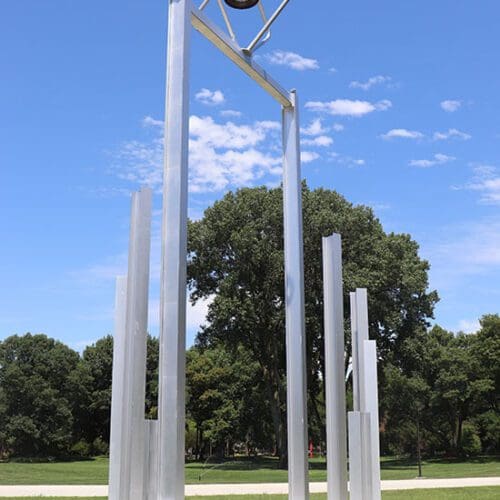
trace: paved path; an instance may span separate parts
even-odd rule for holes
[[[34,486],[26,485],[17,485],[15,486],[0,486],[0,497],[32,496],[47,497],[51,496],[88,497],[107,497],[107,486],[76,485],[38,485]],[[203,485],[186,485],[186,496],[205,496],[259,494],[288,494],[288,483],[262,483],[260,484],[225,484]],[[401,490],[433,488],[473,487],[486,486],[500,486],[500,477],[487,477],[485,478],[431,479],[397,480],[382,481],[382,490]],[[324,482],[310,483],[310,492],[315,493],[326,493],[328,485]]]

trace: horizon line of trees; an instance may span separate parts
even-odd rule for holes
[[[479,333],[472,335],[455,335],[437,326],[428,329],[439,294],[429,288],[429,262],[420,258],[418,244],[407,234],[386,233],[370,207],[353,205],[336,192],[323,189],[310,190],[304,182],[302,192],[303,207],[305,295],[309,430],[313,443],[325,446],[323,298],[321,238],[335,232],[342,235],[346,350],[350,352],[349,291],[362,286],[369,290],[369,337],[377,341],[382,450],[386,453],[414,453],[418,446],[429,454],[444,453],[458,455],[499,450],[500,426],[500,320],[497,314],[483,316]],[[214,453],[222,457],[234,449],[265,450],[279,457],[280,467],[287,464],[284,264],[282,188],[256,187],[230,192],[206,210],[203,217],[188,224],[188,286],[191,302],[210,298],[206,325],[198,332],[196,343],[187,353],[187,448],[198,458]],[[0,455],[61,455],[67,453],[94,454],[106,451],[109,435],[109,411],[111,392],[112,337],[105,337],[79,355],[61,343],[43,336],[10,337],[0,343]],[[145,415],[155,419],[158,384],[158,341],[148,338]],[[350,401],[350,381],[346,387]]]
[[[415,456],[420,445],[423,455],[469,456],[500,452],[499,370],[500,340],[500,315],[482,316],[480,330],[473,334],[454,334],[436,326],[405,343],[403,359],[397,364],[388,364],[384,369],[380,403],[382,453]],[[61,342],[40,334],[13,335],[0,342],[0,458],[39,458],[102,455],[109,451],[113,337],[106,336],[86,348],[81,355]],[[187,350],[187,399],[186,450],[193,458],[202,459],[215,454],[221,458],[232,455],[235,450],[249,454],[259,451],[276,455],[277,447],[269,401],[258,362],[243,347],[233,353],[222,347],[205,347],[196,345]],[[148,337],[145,418],[157,418],[158,338]],[[315,447],[325,450],[325,406],[322,398],[317,414],[309,407],[309,436]],[[347,382],[348,408],[352,407],[351,380]]]

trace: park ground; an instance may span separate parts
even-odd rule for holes
[[[107,485],[109,460],[103,456],[92,459],[66,462],[45,462],[37,463],[15,462],[0,462],[0,485],[46,484],[61,485],[67,484],[78,485]],[[218,464],[194,462],[186,464],[186,484],[245,483],[270,483],[287,481],[287,472],[277,468],[277,461],[272,458],[258,458],[253,460],[243,459],[222,462]],[[486,456],[466,460],[450,459],[432,459],[423,461],[423,476],[427,478],[499,477],[500,477],[500,456]],[[415,461],[407,459],[382,458],[382,480],[393,480],[414,479],[417,475],[417,466]],[[314,482],[326,481],[326,465],[324,459],[313,459],[310,463],[310,480]]]

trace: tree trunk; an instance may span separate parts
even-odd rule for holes
[[[270,407],[276,442],[276,452],[279,458],[279,468],[287,468],[287,440],[286,431],[285,416],[282,411],[282,396],[283,390],[281,382],[279,378],[279,373],[277,368],[264,366],[263,368],[264,376],[267,382],[267,386],[269,395]]]

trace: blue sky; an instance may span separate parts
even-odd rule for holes
[[[372,205],[387,231],[408,232],[421,244],[421,255],[431,262],[431,286],[437,288],[442,299],[436,309],[436,321],[449,329],[473,330],[481,314],[499,312],[500,286],[500,66],[498,62],[500,4],[495,0],[383,1],[322,1],[292,0],[274,29],[272,40],[258,51],[258,62],[286,87],[299,89],[303,134],[303,175],[311,187],[335,188],[352,202]],[[44,332],[79,349],[113,330],[114,276],[126,270],[130,193],[144,183],[160,190],[167,0],[55,1],[24,0],[0,5],[0,277],[0,339],[15,333]],[[191,88],[191,176],[190,215],[199,218],[205,207],[231,189],[262,184],[275,185],[280,180],[279,106],[197,33],[193,32]],[[156,194],[153,235],[150,330],[157,331],[160,196]],[[243,45],[259,27],[257,11],[232,12]],[[205,311],[202,305],[188,312],[190,340]],[[263,0],[269,11],[278,1]],[[209,10],[213,19],[219,21],[216,10]]]

